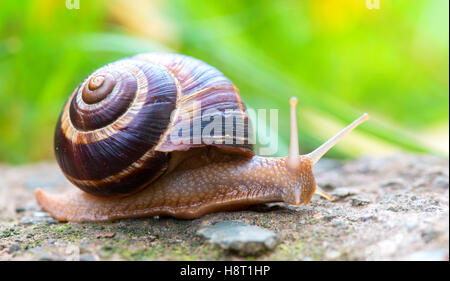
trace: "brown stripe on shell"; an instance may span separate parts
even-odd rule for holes
[[[200,60],[188,56],[171,53],[148,53],[135,56],[135,58],[153,62],[164,66],[172,72],[180,84],[183,95],[188,95],[204,89],[218,85],[225,84],[233,85],[231,81],[223,75],[220,71]]]
[[[247,123],[250,122],[247,115],[246,108],[240,97],[237,89],[230,80],[223,75],[219,70],[197,59],[182,55],[169,53],[151,53],[138,55],[135,58],[141,59],[157,63],[166,67],[179,82],[182,92],[182,97],[177,102],[176,111],[169,127],[163,138],[156,149],[167,152],[181,150],[187,150],[193,147],[209,145],[205,141],[213,139],[209,137],[202,138],[202,144],[194,144],[192,140],[183,140],[188,143],[179,143],[180,138],[176,138],[178,142],[172,142],[170,137],[176,129],[182,126],[190,126],[196,121],[192,119],[186,120],[182,120],[183,114],[193,112],[192,105],[196,102],[200,102],[202,110],[215,109],[219,111],[224,111],[228,109],[233,109],[237,110],[239,116],[235,116],[245,122],[243,138],[238,138],[236,135],[228,136],[222,131],[221,136],[217,141],[223,140],[223,144],[214,144],[215,146],[222,147],[239,151],[246,155],[253,155],[253,145],[249,143]],[[231,137],[232,144],[226,144],[225,141]],[[224,114],[220,113],[222,119]],[[203,123],[201,129],[203,130],[204,126]]]
[[[128,194],[139,191],[146,187],[162,175],[167,170],[169,159],[169,154],[152,150],[147,153],[140,159],[127,168],[116,174],[100,180],[80,180],[65,173],[66,178],[81,189],[90,194],[100,196],[110,196],[124,194]]]

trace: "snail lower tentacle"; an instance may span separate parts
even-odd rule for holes
[[[182,219],[194,219],[213,212],[238,209],[255,204],[271,202],[287,202],[293,204],[307,203],[314,192],[315,183],[313,177],[307,173],[292,173],[287,169],[285,158],[267,158],[255,156],[249,159],[245,158],[223,162],[219,162],[197,168],[191,169],[191,163],[183,163],[186,168],[182,167],[167,176],[163,177],[140,192],[121,198],[109,198],[93,196],[76,189],[70,191],[65,194],[48,194],[41,190],[36,190],[36,197],[42,208],[58,220],[75,222],[88,221],[110,221],[125,218],[133,218],[153,216],[170,216]],[[299,186],[298,181],[310,181]],[[302,165],[311,166],[307,159]],[[301,198],[296,198],[296,194],[302,194]],[[309,186],[311,190],[303,190]],[[307,171],[311,169],[303,169]]]

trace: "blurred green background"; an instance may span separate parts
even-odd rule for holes
[[[406,151],[448,155],[449,121],[449,0],[380,0],[380,9],[367,9],[366,0],[199,1],[186,0],[170,1],[125,0],[97,1],[80,0],[80,9],[67,9],[65,0],[2,1],[0,5],[0,162],[21,163],[53,158],[53,134],[56,121],[66,99],[80,82],[93,71],[106,63],[141,52],[168,50],[194,56],[218,68],[237,85],[246,104],[253,108],[279,108],[279,155],[287,154],[288,128],[288,100],[291,95],[299,98],[299,127],[301,151],[309,152],[363,112],[370,112],[373,118],[326,155],[332,157],[353,157],[363,155],[381,155]]]

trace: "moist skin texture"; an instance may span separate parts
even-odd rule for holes
[[[125,218],[133,218],[155,216],[170,216],[182,219],[191,219],[198,218],[206,214],[220,211],[241,209],[250,205],[271,202],[285,202],[296,205],[305,204],[309,202],[315,190],[315,181],[311,171],[312,165],[307,158],[300,156],[301,160],[297,171],[292,171],[286,167],[286,158],[267,158],[256,156],[250,158],[229,156],[221,156],[210,151],[205,151],[194,157],[187,159],[171,172],[163,176],[144,190],[125,197],[97,197],[86,193],[76,188],[62,194],[49,194],[38,188],[35,193],[37,200],[41,207],[59,221],[70,221],[74,222],[89,221],[109,221]]]

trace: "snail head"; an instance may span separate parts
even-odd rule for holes
[[[310,153],[305,155],[300,155],[298,145],[297,117],[296,110],[297,99],[294,97],[290,99],[290,143],[289,154],[286,159],[286,164],[288,171],[296,178],[293,182],[286,190],[283,195],[283,200],[288,203],[298,206],[309,202],[313,194],[317,194],[330,200],[333,200],[333,198],[317,186],[312,170],[314,166],[322,157],[326,153],[342,139],[346,135],[363,122],[369,119],[369,115],[365,113],[319,147]]]

